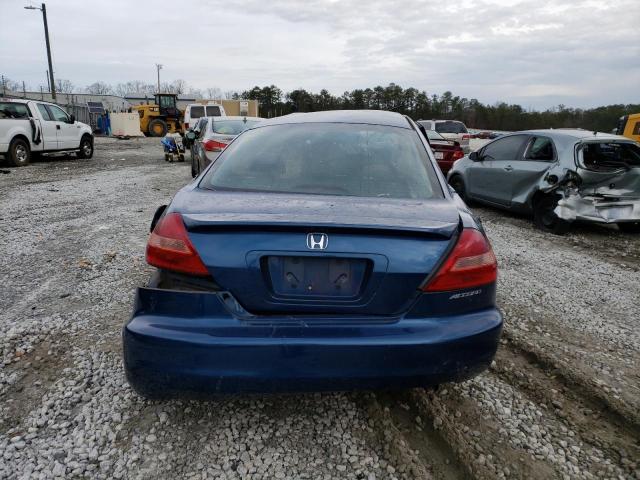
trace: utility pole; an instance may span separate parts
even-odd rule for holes
[[[160,71],[163,67],[163,65],[161,64],[156,64],[157,72],[157,92],[160,93]]]
[[[30,10],[40,10],[42,13],[45,33],[45,37],[47,52],[48,63],[49,69],[48,73],[49,73],[50,90],[54,103],[56,100],[56,94],[52,61],[50,43],[48,30],[48,26],[46,12],[46,7],[45,3],[42,3],[40,8],[33,6],[26,6],[23,8]]]

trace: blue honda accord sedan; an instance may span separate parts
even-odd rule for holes
[[[133,315],[123,330],[125,372],[130,383],[140,394],[153,398],[243,392],[346,390],[427,386],[470,378],[488,367],[495,354],[503,322],[495,302],[497,270],[496,259],[480,224],[446,183],[425,138],[412,120],[397,113],[377,111],[335,111],[290,115],[265,121],[239,135],[203,173],[176,194],[170,205],[156,213],[146,251],[147,262],[157,268],[147,287],[137,289]]]

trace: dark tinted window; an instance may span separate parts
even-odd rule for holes
[[[544,161],[553,161],[555,158],[554,149],[552,140],[546,137],[535,137],[529,143],[525,157],[527,160]]]
[[[499,139],[491,143],[484,148],[482,152],[483,157],[488,160],[517,160],[519,152],[527,138],[525,135],[516,135],[514,136],[510,136]]]
[[[29,119],[29,111],[26,104],[10,102],[0,102],[0,119]]]
[[[640,121],[639,119],[636,123],[632,133],[634,135],[640,135]]]
[[[223,152],[201,183],[206,188],[355,196],[362,197],[382,197],[419,199],[442,198],[442,192],[424,146],[416,132],[408,129],[364,124],[335,124],[312,123],[267,126],[245,132]]]
[[[212,128],[213,132],[217,134],[228,135],[237,135],[258,123],[257,121],[247,120],[214,120],[212,124]]]
[[[436,122],[435,126],[435,130],[440,133],[457,134],[464,134],[468,132],[464,124],[460,122],[454,121],[447,121],[445,122]]]
[[[190,115],[191,119],[196,119],[201,117],[204,116],[204,106],[191,106],[190,109]]]
[[[219,106],[207,106],[206,109],[206,115],[209,116],[221,116],[221,111]]]

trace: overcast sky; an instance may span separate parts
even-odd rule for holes
[[[244,90],[256,85],[274,84],[286,91],[299,87],[316,92],[325,87],[334,94],[357,88],[393,83],[438,94],[448,90],[458,95],[487,102],[506,101],[540,109],[563,103],[569,106],[586,107],[615,103],[640,103],[640,0],[525,0],[407,1],[379,0],[346,1],[330,0],[163,1],[147,2],[116,0],[49,0],[47,4],[55,74],[82,87],[99,80],[112,84],[136,79],[155,83],[155,63],[163,63],[162,81],[182,78],[195,88],[218,87],[225,90]],[[41,13],[22,9],[29,0],[0,0],[0,73],[14,80],[23,80],[35,88],[46,83],[46,56]]]

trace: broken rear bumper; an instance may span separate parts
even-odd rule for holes
[[[558,205],[554,211],[558,217],[568,221],[573,221],[578,220],[609,224],[613,223],[636,222],[640,222],[640,198],[612,198],[593,196],[570,195],[558,201]]]

